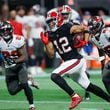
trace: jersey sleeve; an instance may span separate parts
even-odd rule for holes
[[[105,30],[104,34],[106,38],[110,41],[110,28],[106,30]]]
[[[16,45],[18,49],[22,47],[25,43],[25,38],[22,36],[16,36]]]

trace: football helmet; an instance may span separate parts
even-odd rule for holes
[[[64,20],[64,23],[70,22],[69,21],[71,17],[71,14],[72,10],[70,6],[66,5],[64,5],[58,9],[59,13],[63,16]]]
[[[102,18],[98,16],[93,16],[95,17],[91,17],[88,21],[88,27],[91,33],[93,34],[100,33],[100,32],[104,26],[104,23]]]
[[[0,22],[0,37],[2,37],[5,41],[9,42],[8,41],[12,39],[13,28],[12,28],[11,24],[6,21],[2,22]]]
[[[56,31],[58,27],[57,28],[58,22],[58,12],[55,10],[53,9],[47,12],[46,22],[48,26],[50,31]]]

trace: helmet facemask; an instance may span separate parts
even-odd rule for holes
[[[64,19],[64,23],[68,23],[70,18],[70,13],[61,13],[61,15],[62,15]]]
[[[50,32],[51,31],[56,31],[57,29],[57,24],[56,26],[57,22],[57,19],[56,18],[52,18],[45,21],[47,22]]]
[[[5,22],[2,23],[4,24],[0,26],[0,36],[7,42],[12,39],[12,35],[13,31],[12,27],[9,23]]]
[[[72,9],[67,5],[63,5],[63,6],[59,8],[59,13],[63,16],[64,20],[64,23],[68,23],[71,17],[71,13]]]
[[[94,34],[100,33],[104,25],[102,18],[101,20],[97,22],[97,21],[91,18],[90,19],[88,22],[88,26],[91,33]]]
[[[46,22],[48,26],[49,30],[54,32],[55,31],[59,28],[57,27],[58,23],[58,14],[56,10],[49,10],[51,11],[47,12]]]

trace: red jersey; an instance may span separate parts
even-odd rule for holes
[[[13,27],[14,34],[15,34],[23,36],[22,28],[22,24],[13,20],[9,20],[10,23]]]

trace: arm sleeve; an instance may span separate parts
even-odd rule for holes
[[[25,43],[25,38],[22,36],[18,36],[18,38],[16,38],[16,45],[18,49],[22,47]]]

